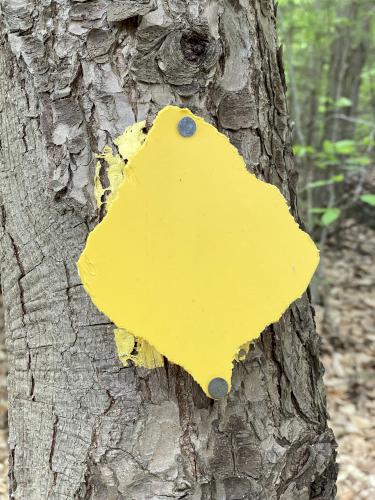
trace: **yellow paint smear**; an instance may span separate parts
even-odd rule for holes
[[[164,362],[163,358],[153,347],[149,345],[147,341],[140,338],[135,338],[134,336],[122,329],[114,329],[115,341],[120,361],[126,366],[129,361],[133,361],[136,366],[148,368],[150,369],[163,366]],[[134,350],[137,353],[133,354]]]
[[[119,154],[113,155],[112,149],[108,146],[104,147],[103,152],[97,155],[98,158],[104,159],[107,165],[106,173],[109,181],[109,188],[104,188],[100,179],[100,173],[101,163],[97,162],[96,167],[94,184],[95,192],[95,196],[98,208],[102,207],[103,193],[107,192],[106,205],[107,211],[117,194],[117,190],[125,176],[126,169],[130,160],[139,149],[147,135],[144,133],[145,121],[135,123],[131,126],[127,127],[123,134],[122,134],[114,140],[114,144],[118,147]]]
[[[118,188],[126,175],[126,170],[128,162],[138,150],[144,142],[146,135],[143,130],[145,126],[145,121],[141,121],[127,128],[119,137],[114,140],[114,144],[118,147],[119,154],[113,155],[112,149],[108,146],[105,147],[102,154],[96,155],[100,158],[104,159],[106,164],[106,172],[110,186],[106,188],[101,184],[100,174],[101,164],[97,161],[94,182],[95,197],[99,209],[103,202],[103,195],[107,193],[106,202],[107,211],[116,197]],[[130,360],[137,366],[151,369],[163,366],[164,362],[163,358],[147,341],[135,337],[129,333],[122,329],[115,329],[114,332],[116,346],[120,361],[126,366]]]
[[[188,110],[169,106],[159,113],[143,144],[129,162],[124,180],[121,184],[105,218],[90,234],[78,264],[81,280],[93,301],[118,327],[146,341],[171,361],[184,367],[208,394],[208,384],[213,378],[222,377],[230,386],[233,361],[240,347],[258,337],[266,326],[277,321],[290,304],[304,293],[319,261],[318,250],[308,235],[301,230],[291,215],[285,200],[277,188],[259,180],[247,171],[242,158],[224,135]],[[193,137],[182,137],[177,130],[178,121],[185,116],[193,117],[197,128]]]

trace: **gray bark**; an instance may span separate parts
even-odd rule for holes
[[[253,346],[245,362],[235,364],[232,392],[223,402],[210,401],[183,370],[166,362],[163,369],[150,370],[120,366],[115,349],[111,323],[95,309],[80,283],[75,264],[91,228],[97,223],[98,215],[94,207],[92,189],[95,155],[133,122],[146,118],[150,124],[157,111],[169,103],[188,107],[222,130],[242,154],[250,171],[280,187],[296,217],[296,175],[293,168],[282,62],[275,32],[275,9],[271,0],[197,0],[69,1],[3,0],[0,68],[1,146],[0,185],[1,201],[1,277],[6,310],[7,345],[9,350],[10,496],[19,499],[115,499],[138,500],[175,498],[204,499],[334,499],[335,490],[335,441],[327,423],[318,340],[308,295],[295,302],[278,323],[268,328]]]

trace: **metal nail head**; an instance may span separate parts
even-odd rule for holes
[[[196,131],[196,124],[194,120],[190,117],[184,117],[179,121],[178,126],[178,130],[181,136],[186,137],[191,137]]]
[[[213,379],[209,382],[208,391],[210,395],[213,399],[219,399],[225,397],[228,393],[228,385],[226,381],[222,378],[217,377]]]

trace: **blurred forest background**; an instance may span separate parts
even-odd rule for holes
[[[375,499],[375,204],[375,4],[373,0],[278,0],[278,30],[286,72],[296,165],[299,175],[299,190],[300,212],[307,228],[320,247],[322,258],[320,267],[311,289],[316,313],[317,328],[322,337],[322,359],[326,369],[325,378],[330,419],[338,442],[339,479],[338,484],[338,500]],[[0,498],[7,498],[7,463],[6,356],[0,298]]]
[[[317,237],[320,244],[324,246],[328,237],[351,218],[369,224],[374,215],[375,199],[373,172],[375,136],[375,3],[371,0],[280,0],[278,14],[279,37],[283,47],[284,64],[286,68],[289,100],[289,109],[294,129],[294,150],[300,178],[300,208],[307,227]]]
[[[299,209],[307,228],[320,248],[322,259],[314,282],[311,287],[318,331],[322,337],[322,360],[326,370],[325,378],[329,413],[338,444],[338,500],[375,499],[375,203],[375,2],[371,0],[280,0],[278,11],[278,33],[282,46],[288,88],[289,108],[293,128],[295,160],[299,176]]]

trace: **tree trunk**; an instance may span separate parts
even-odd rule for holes
[[[319,345],[308,295],[296,301],[277,324],[270,326],[254,344],[245,362],[235,364],[232,393],[224,400],[215,402],[207,398],[184,370],[167,362],[162,369],[149,370],[122,366],[115,351],[112,323],[95,309],[80,283],[75,263],[98,216],[92,199],[95,154],[136,121],[146,118],[150,124],[157,111],[169,103],[187,107],[218,127],[241,152],[250,171],[281,188],[297,220],[295,175],[292,159],[282,63],[275,32],[275,9],[271,0],[238,1],[180,0],[67,1],[4,0],[0,62],[1,150],[1,275],[6,311],[7,342],[9,351],[10,495],[17,499],[115,499],[138,500],[176,498],[202,499],[333,499],[335,494],[335,440],[327,424]]]
[[[362,71],[366,63],[371,34],[371,18],[368,14],[372,7],[372,1],[362,0],[351,0],[338,6],[338,17],[342,14],[346,22],[338,25],[331,47],[330,61],[328,74],[327,97],[331,100],[327,108],[322,136],[322,142],[327,139],[334,142],[345,139],[353,140],[355,134],[359,100]],[[338,109],[335,103],[342,97],[351,100],[349,104]]]

